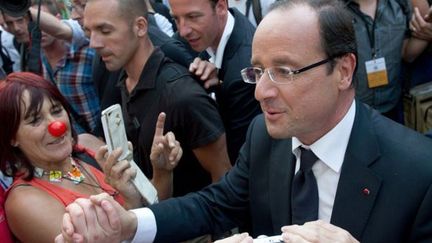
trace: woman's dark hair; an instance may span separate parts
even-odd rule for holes
[[[21,119],[21,115],[25,112],[24,116],[30,114],[39,113],[42,107],[45,97],[51,101],[60,103],[66,110],[70,121],[71,121],[70,110],[70,106],[54,84],[35,74],[28,72],[16,72],[8,75],[4,80],[0,81],[0,169],[5,175],[14,177],[19,172],[26,172],[24,179],[29,180],[33,178],[34,168],[26,156],[16,147],[11,144],[16,137],[19,127]],[[22,97],[26,90],[30,96],[30,105],[26,111]],[[77,141],[77,135],[72,126],[70,128],[74,141]]]

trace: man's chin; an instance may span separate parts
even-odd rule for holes
[[[287,130],[283,128],[279,125],[281,124],[277,124],[273,121],[274,122],[271,122],[266,119],[265,118],[266,129],[270,137],[271,137],[274,139],[285,139],[291,137]]]
[[[119,65],[115,65],[114,63],[107,62],[109,63],[105,62],[105,66],[108,71],[113,72],[120,70],[123,67],[119,67]]]

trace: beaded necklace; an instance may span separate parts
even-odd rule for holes
[[[71,161],[72,169],[65,174],[60,170],[54,170],[46,171],[41,168],[35,167],[34,171],[34,175],[39,178],[43,177],[44,175],[48,175],[50,183],[51,182],[61,182],[63,178],[64,179],[72,181],[75,184],[79,184],[83,182],[85,178],[84,174],[81,171],[78,167],[75,161],[71,158]]]
[[[46,171],[41,168],[35,167],[34,172],[35,177],[40,178],[47,174],[50,182],[60,183],[63,179],[68,180],[74,183],[75,185],[82,184],[90,186],[101,189],[106,192],[112,196],[119,194],[117,191],[109,190],[103,187],[98,183],[96,179],[93,178],[85,168],[85,167],[78,164],[71,158],[71,162],[72,168],[66,174],[59,170],[54,170]],[[83,172],[88,175],[89,180],[92,180],[95,184],[83,181],[86,177]]]

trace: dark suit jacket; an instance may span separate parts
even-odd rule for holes
[[[216,96],[222,118],[224,122],[226,130],[228,152],[232,163],[237,159],[238,153],[245,140],[247,129],[253,118],[261,112],[259,105],[254,96],[255,85],[248,84],[243,82],[240,72],[243,68],[251,66],[251,53],[252,41],[255,29],[246,17],[235,8],[230,10],[235,20],[235,24],[233,30],[225,48],[223,58],[222,65],[218,75],[223,84],[216,89]]]
[[[342,168],[331,218],[331,223],[347,230],[362,243],[379,242],[432,242],[432,141],[427,138],[384,117],[358,101],[354,123]],[[294,161],[291,151],[291,139],[277,140],[268,135],[263,118],[259,116],[251,124],[248,131],[246,142],[242,148],[236,164],[219,183],[211,185],[203,191],[180,198],[164,201],[151,207],[155,215],[157,223],[156,242],[173,242],[210,232],[222,232],[237,224],[249,222],[251,226],[251,235],[256,236],[261,234],[272,235],[279,234],[282,226],[291,224],[290,195]],[[364,193],[363,189],[368,189],[370,194]]]

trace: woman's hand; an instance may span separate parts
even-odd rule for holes
[[[118,161],[119,157],[121,156],[122,152],[121,148],[117,148],[109,155],[107,146],[103,146],[96,152],[96,159],[100,165],[103,169],[105,176],[105,182],[109,184],[113,187],[120,192],[120,194],[124,197],[126,202],[125,207],[126,209],[134,208],[142,206],[142,198],[140,194],[132,182],[136,175],[137,171],[130,165],[129,161],[125,160]],[[132,155],[132,145],[133,144],[129,143],[129,150]]]

